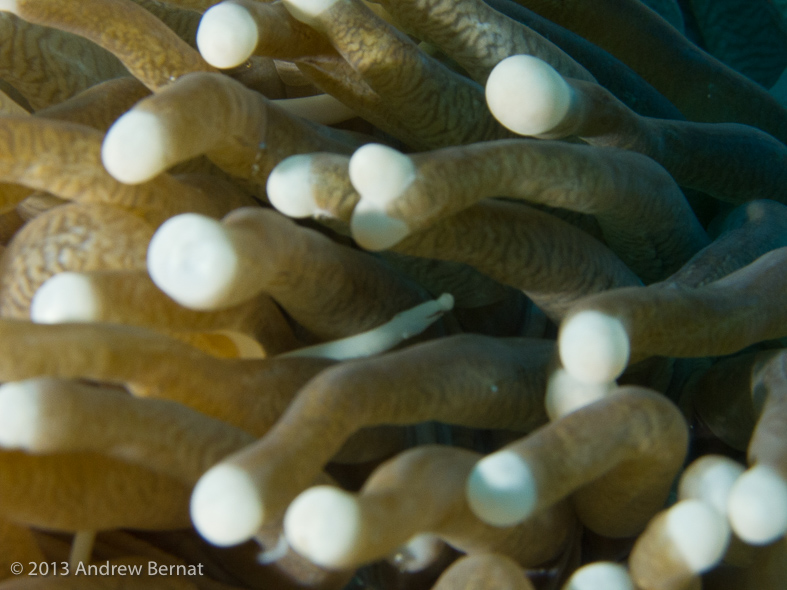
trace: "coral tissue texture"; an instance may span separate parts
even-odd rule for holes
[[[0,589],[62,588],[398,590],[783,590],[787,584],[787,10],[781,0],[78,0],[0,0]]]

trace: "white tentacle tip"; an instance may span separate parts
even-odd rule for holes
[[[35,444],[40,428],[40,421],[39,400],[41,391],[39,380],[28,380],[24,381],[7,383],[0,386],[0,447],[11,449],[21,449],[30,450]]]
[[[556,128],[565,118],[571,107],[573,90],[557,71],[542,60],[529,55],[515,55],[502,60],[491,72],[486,85],[486,100],[491,112],[500,123],[512,131],[521,135],[534,136],[545,134]]]
[[[192,493],[190,505],[191,518],[197,531],[209,542],[219,546],[230,546],[242,543],[252,538],[263,524],[263,507],[251,476],[243,469],[230,463],[220,463],[206,472],[197,483]]]
[[[208,310],[222,307],[236,277],[238,257],[227,229],[218,221],[202,215],[189,213],[173,217],[160,226],[151,240],[147,254],[147,266],[151,279],[163,291],[180,304],[193,309]]]
[[[168,138],[161,122],[155,114],[145,111],[132,109],[120,117],[109,129],[102,144],[101,156],[104,167],[116,180],[128,184],[138,184],[150,180],[170,166],[166,158],[168,150]]]
[[[586,565],[576,570],[562,590],[635,590],[635,587],[625,567],[619,564],[611,562],[595,562]]]
[[[279,163],[272,171],[267,180],[266,191],[271,204],[279,211],[285,215],[295,218],[303,218],[313,216],[318,210],[314,195],[314,186],[311,171],[313,156],[306,154],[301,154],[288,157]]]
[[[363,198],[376,203],[383,208],[403,193],[406,188],[416,179],[416,169],[410,158],[395,149],[379,144],[368,144],[355,151],[349,162],[349,176],[353,185]]]
[[[597,311],[590,310],[579,313],[569,318],[561,327],[558,344],[561,361],[567,372],[580,381],[588,383],[604,383],[614,381],[623,371],[627,365],[630,355],[630,345],[628,335],[622,322],[618,319]]]
[[[666,531],[674,546],[692,572],[698,574],[709,570],[722,559],[730,539],[730,530],[726,518],[708,504],[698,500],[683,500],[668,510],[666,522]]]
[[[285,534],[290,545],[293,549],[321,567],[336,569],[354,566],[352,556],[360,540],[361,528],[361,514],[355,496],[332,486],[316,486],[300,494],[290,505],[285,515],[284,522]]]
[[[302,22],[309,24],[313,23],[317,18],[321,14],[330,8],[337,0],[283,0],[283,4],[293,17]]]
[[[766,545],[787,534],[787,483],[777,471],[766,465],[756,465],[740,476],[732,488],[728,502],[728,515],[734,531],[744,542],[755,545]]]
[[[453,308],[455,301],[454,297],[449,293],[442,293],[436,300],[438,308],[442,311],[449,311]]]
[[[89,279],[81,273],[71,272],[63,272],[55,275],[43,283],[36,292],[31,302],[30,315],[32,322],[50,324],[70,322],[93,322],[100,314],[100,303],[93,289]]]
[[[389,147],[378,144],[370,144],[360,148],[353,154],[349,164],[349,176],[351,181],[361,198],[354,210],[350,224],[353,237],[362,247],[372,250],[379,250],[391,247],[408,235],[410,231],[405,221],[389,216],[387,209],[390,203],[403,194],[416,178],[416,169],[409,157]]]
[[[705,455],[692,462],[682,474],[678,488],[678,499],[695,499],[703,501],[722,514],[726,514],[731,491],[735,483],[744,472],[744,467],[734,460],[722,455]]]
[[[230,2],[223,2],[208,9],[202,16],[196,36],[197,46],[203,58],[211,65],[218,68],[231,68],[242,64],[254,54],[259,38],[259,33],[256,24],[246,8],[241,5]]]
[[[556,420],[566,415],[590,404],[605,398],[615,391],[616,387],[615,382],[589,383],[578,380],[562,368],[558,368],[550,375],[547,385],[547,391],[545,399],[547,414],[551,420]]]
[[[467,497],[470,508],[481,520],[494,526],[510,526],[521,522],[531,515],[537,500],[537,483],[527,462],[514,452],[507,450],[502,450],[488,456],[477,463],[467,480]]]
[[[409,234],[410,230],[406,223],[385,214],[377,204],[361,198],[356,206],[351,217],[350,227],[353,238],[360,246],[368,250],[375,251],[387,249],[397,244]]]

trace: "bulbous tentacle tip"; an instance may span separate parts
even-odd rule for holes
[[[94,321],[99,314],[99,302],[88,278],[78,272],[63,272],[55,275],[43,283],[36,292],[31,302],[30,313],[31,320],[36,323],[52,324],[70,322],[87,322]]]
[[[315,214],[318,209],[314,196],[314,189],[311,171],[313,156],[307,154],[290,156],[278,164],[272,171],[267,180],[266,191],[271,204],[279,211],[288,217],[299,218],[309,217]]]
[[[615,391],[616,386],[615,382],[589,383],[578,380],[564,369],[556,369],[548,379],[545,401],[547,414],[552,421],[556,420],[570,413],[606,397]]]
[[[732,528],[739,537],[747,543],[754,545],[766,545],[787,534],[787,483],[778,472],[766,465],[755,465],[740,477],[732,488],[728,502],[728,515]]]
[[[707,571],[720,561],[728,545],[730,537],[730,530],[726,518],[709,505],[699,500],[685,500],[673,506],[668,512],[666,523],[666,533],[692,573],[701,573]]]
[[[118,181],[127,184],[139,184],[150,180],[168,168],[170,163],[167,159],[167,134],[160,120],[155,114],[145,111],[132,109],[118,119],[109,129],[102,144],[101,157],[105,169]]]
[[[594,562],[580,568],[571,576],[563,590],[635,590],[635,587],[625,567],[620,564],[611,562]]]
[[[305,491],[292,502],[285,515],[284,528],[287,539],[293,549],[316,564],[329,569],[339,569],[353,566],[352,555],[360,540],[361,526],[361,514],[357,501],[353,495],[335,487],[327,486],[316,486]]]
[[[410,232],[406,223],[387,215],[377,203],[362,198],[356,206],[351,217],[350,226],[353,238],[363,248],[374,251],[390,248],[406,237]]]
[[[199,533],[209,542],[218,546],[230,546],[240,544],[254,537],[263,524],[264,513],[262,504],[252,478],[244,469],[229,463],[220,463],[206,472],[197,483],[192,493],[190,507],[192,522]]]
[[[678,488],[678,499],[695,499],[703,501],[722,514],[726,514],[730,493],[738,478],[744,473],[745,469],[741,464],[726,456],[710,454],[699,458],[691,463],[682,474]]]
[[[150,242],[147,254],[147,267],[151,278],[158,287],[178,303],[192,309],[206,310],[221,307],[224,303],[224,297],[234,280],[238,264],[238,257],[228,231],[219,221],[197,214],[182,214],[168,220],[160,226]]]
[[[259,32],[253,18],[244,6],[230,2],[223,2],[210,8],[204,13],[199,25],[196,38],[197,46],[203,58],[212,66],[224,69],[239,66],[252,56],[257,46],[259,39]]]
[[[483,521],[494,526],[511,526],[525,520],[532,512],[535,506],[537,497],[537,483],[528,463],[513,451],[504,450],[492,454],[478,462],[468,477],[466,491],[469,505],[474,514]]]
[[[623,371],[627,365],[630,355],[630,342],[625,328],[620,320],[597,311],[588,310],[580,312],[566,320],[561,327],[558,344],[561,361],[567,372],[580,381],[587,383],[604,383],[614,381]]]
[[[372,250],[379,250],[391,247],[408,235],[410,231],[405,221],[397,219],[386,212],[388,205],[403,194],[416,178],[416,169],[410,158],[394,149],[378,144],[369,144],[356,150],[349,162],[349,178],[361,197],[353,212],[350,225],[353,236],[362,247]]]
[[[379,144],[368,144],[355,151],[349,162],[349,176],[353,185],[363,198],[376,203],[380,206],[384,207],[401,195],[416,178],[416,169],[410,158],[395,149]]]
[[[23,381],[5,383],[0,388],[0,447],[10,449],[35,450],[36,442],[40,438],[41,423],[40,412],[41,396],[50,379],[46,378],[37,378]]]
[[[571,107],[573,92],[571,87],[556,70],[545,62],[535,57],[527,55],[517,55],[502,60],[490,73],[486,86],[486,100],[492,114],[501,124],[517,134],[528,136],[536,136],[546,134],[558,127],[567,115]]]
[[[320,15],[336,3],[337,0],[284,0],[283,3],[292,16],[298,20],[307,24],[310,24],[317,20]]]

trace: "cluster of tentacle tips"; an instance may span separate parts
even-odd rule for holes
[[[273,0],[0,0],[0,588],[110,588],[382,590],[783,590],[787,585],[787,78],[787,2],[768,0]],[[80,565],[146,566],[133,578],[74,576]],[[59,564],[48,576],[11,576],[16,563]],[[179,572],[177,577],[154,575],[148,563]]]

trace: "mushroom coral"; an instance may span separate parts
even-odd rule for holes
[[[389,589],[713,589],[778,590],[787,583],[787,379],[785,372],[787,269],[787,115],[776,80],[783,66],[783,3],[758,1],[520,0],[81,0],[0,0],[0,563],[156,564],[200,573],[167,577],[16,577],[0,570],[0,587],[86,587]]]

